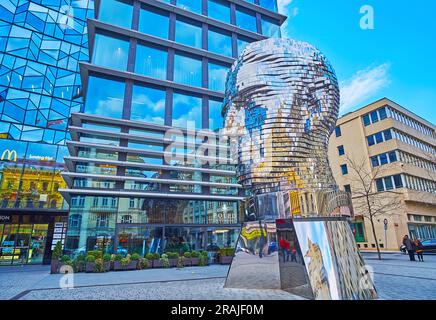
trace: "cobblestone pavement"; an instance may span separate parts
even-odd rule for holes
[[[49,266],[0,267],[0,299],[65,299],[69,300],[86,299],[165,299],[169,300],[178,299],[194,300],[205,299],[213,300],[226,299],[232,300],[239,299],[245,300],[294,299],[300,299],[289,293],[279,290],[259,290],[231,289],[223,288],[224,280],[227,274],[228,266],[197,267],[180,269],[161,269],[124,272],[112,272],[101,274],[74,274],[74,289],[59,289],[59,285],[62,275],[49,275]],[[371,266],[374,271],[375,284],[381,299],[399,299],[403,300],[430,299],[436,300],[436,256],[425,256],[425,262],[409,262],[408,256],[400,254],[383,254],[383,260],[379,261],[375,254],[365,253],[364,257],[367,265]]]

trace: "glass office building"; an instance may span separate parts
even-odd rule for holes
[[[222,126],[221,108],[227,71],[240,53],[248,43],[271,37],[280,37],[280,26],[286,18],[278,13],[276,1],[210,0],[173,0],[169,1],[143,0],[95,0],[96,18],[88,20],[90,61],[80,63],[84,103],[83,110],[72,114],[69,127],[72,141],[67,142],[70,155],[64,158],[68,170],[62,174],[68,186],[60,190],[70,206],[66,251],[72,254],[97,249],[112,253],[139,253],[192,250],[207,250],[212,253],[219,248],[234,246],[238,236],[240,224],[244,219],[244,210],[240,209],[244,194],[236,180],[235,167],[230,160],[228,147],[225,142],[204,132],[217,132]],[[205,143],[210,147],[206,153],[195,157],[196,150]]]
[[[79,60],[89,61],[86,18],[93,16],[94,4],[92,0],[36,0],[32,1],[16,0],[1,0],[0,5],[0,215],[0,265],[50,262],[51,244],[63,239],[68,213],[68,206],[58,190],[65,187],[65,183],[60,173],[65,169],[63,157],[69,154],[65,143],[69,138],[67,127],[70,112],[77,112],[81,110]]]

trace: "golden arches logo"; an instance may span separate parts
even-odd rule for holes
[[[5,160],[6,157],[7,159],[7,160],[16,162],[17,160],[17,152],[14,150],[5,149],[2,154],[0,159],[1,161]]]

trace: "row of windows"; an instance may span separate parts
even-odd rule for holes
[[[376,123],[377,122],[387,118],[388,116],[386,111],[386,107],[382,107],[362,116],[362,119],[365,126]]]
[[[137,85],[133,85],[132,97],[130,110],[127,111],[130,116],[123,115],[124,96],[126,86],[125,82],[117,81],[92,76],[89,77],[88,92],[93,94],[88,94],[85,105],[85,113],[121,119],[124,117],[132,120],[141,121],[158,124],[165,124],[165,119],[166,99],[167,95],[163,88],[148,87]],[[172,96],[173,105],[170,106],[172,115],[172,125],[176,127],[187,128],[203,129],[202,116],[205,111],[203,109],[202,98],[199,96],[190,95],[175,91]],[[209,100],[209,129],[214,130],[222,127],[223,121],[221,114],[222,101]]]
[[[230,3],[225,0],[208,0],[207,3],[208,12],[208,16],[212,17],[219,14],[214,11],[219,11],[221,13],[225,10],[221,7],[226,7],[230,8]],[[175,2],[177,6],[179,6],[186,10],[189,10],[201,14],[202,12],[202,6],[203,0],[176,0]],[[244,0],[246,1],[260,6],[266,9],[274,12],[278,12],[277,0]],[[172,0],[159,0],[170,4]],[[219,17],[223,17],[224,14],[220,14]],[[216,18],[220,20],[222,18]],[[227,13],[227,10],[224,12]]]
[[[396,151],[392,151],[390,152],[384,153],[374,156],[373,156],[370,158],[371,162],[373,168],[384,165],[390,163],[396,162],[397,160],[397,155]]]
[[[436,217],[420,215],[416,215],[408,214],[408,217],[409,221],[426,222],[436,222]],[[436,244],[436,240],[432,240],[435,242]]]
[[[370,146],[388,141],[392,139],[392,133],[391,129],[387,129],[387,130],[382,131],[372,135],[367,136],[368,147],[369,146]]]
[[[426,160],[411,154],[401,151],[399,151],[399,157],[402,162],[428,170],[430,170],[436,172],[436,163],[431,161]]]
[[[431,137],[436,138],[436,135],[435,130],[428,127],[422,124],[408,116],[407,116],[400,112],[392,108],[388,108],[388,111],[391,117],[398,121],[411,127],[425,135]]]
[[[395,129],[393,131],[394,138],[416,147],[424,151],[432,154],[436,154],[436,147],[433,146],[415,138],[409,135]]]
[[[433,181],[413,176],[409,175],[404,175],[405,179],[405,183],[407,188],[419,191],[432,193],[436,193],[436,181]]]
[[[169,74],[167,69],[168,49],[150,45],[138,44],[136,47],[136,52],[134,72],[142,75],[164,80],[168,80],[187,85],[201,87],[207,87],[212,90],[217,91],[224,91],[226,78],[229,66],[211,62],[206,65],[208,75],[207,84],[203,83],[202,72],[202,60],[200,57],[188,56],[182,53],[176,52],[174,56],[174,80],[168,77]],[[128,64],[129,41],[97,34],[95,38],[95,43],[92,63],[118,70],[126,71]]]
[[[132,1],[124,0],[102,0],[100,6],[98,17],[99,20],[126,28],[132,28],[133,7]],[[280,29],[279,22],[271,18],[261,15],[261,30],[258,31],[256,13],[248,9],[236,6],[235,15],[236,21],[235,25],[240,28],[256,33],[258,32],[268,37],[280,37]],[[140,15],[139,31],[164,38],[168,38],[169,22],[169,13],[152,7],[143,5]],[[226,1],[212,0],[208,0],[209,12],[209,16],[214,19],[231,24],[230,18],[231,14],[230,9],[230,4]],[[201,6],[201,0],[178,0],[177,5],[187,10],[200,14],[202,13]],[[201,31],[201,23],[190,20],[188,29],[197,27]],[[183,31],[176,28],[176,35]],[[152,29],[159,29],[154,26],[159,26],[160,32]],[[117,16],[112,13],[117,11]]]
[[[399,188],[403,188],[403,182],[402,177],[400,174],[396,175],[395,175],[382,178],[376,179],[376,183],[377,191],[379,192],[391,190]]]
[[[102,227],[106,227],[114,228],[116,223],[127,223],[127,219],[126,214],[132,216],[132,221],[136,223],[239,223],[237,202],[221,201],[207,201],[185,200],[137,198],[100,197],[86,196],[74,196],[71,200],[71,210],[70,217],[75,217],[70,222],[70,227],[69,232],[79,228],[86,211],[92,211],[85,215],[88,217],[88,228]],[[100,207],[108,212],[93,212],[91,208]],[[103,223],[97,223],[99,219]]]

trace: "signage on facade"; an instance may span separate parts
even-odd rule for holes
[[[17,160],[17,152],[14,150],[5,149],[2,154],[0,159],[1,161],[6,160],[12,161],[16,162]]]
[[[56,224],[55,222],[53,237],[52,243],[51,250],[55,250],[54,249],[58,241],[60,241],[62,245],[62,250],[64,247],[65,240],[67,228],[67,223],[65,222],[57,222]]]
[[[11,215],[8,215],[0,214],[0,223],[10,223],[12,219],[10,218],[12,218]]]

